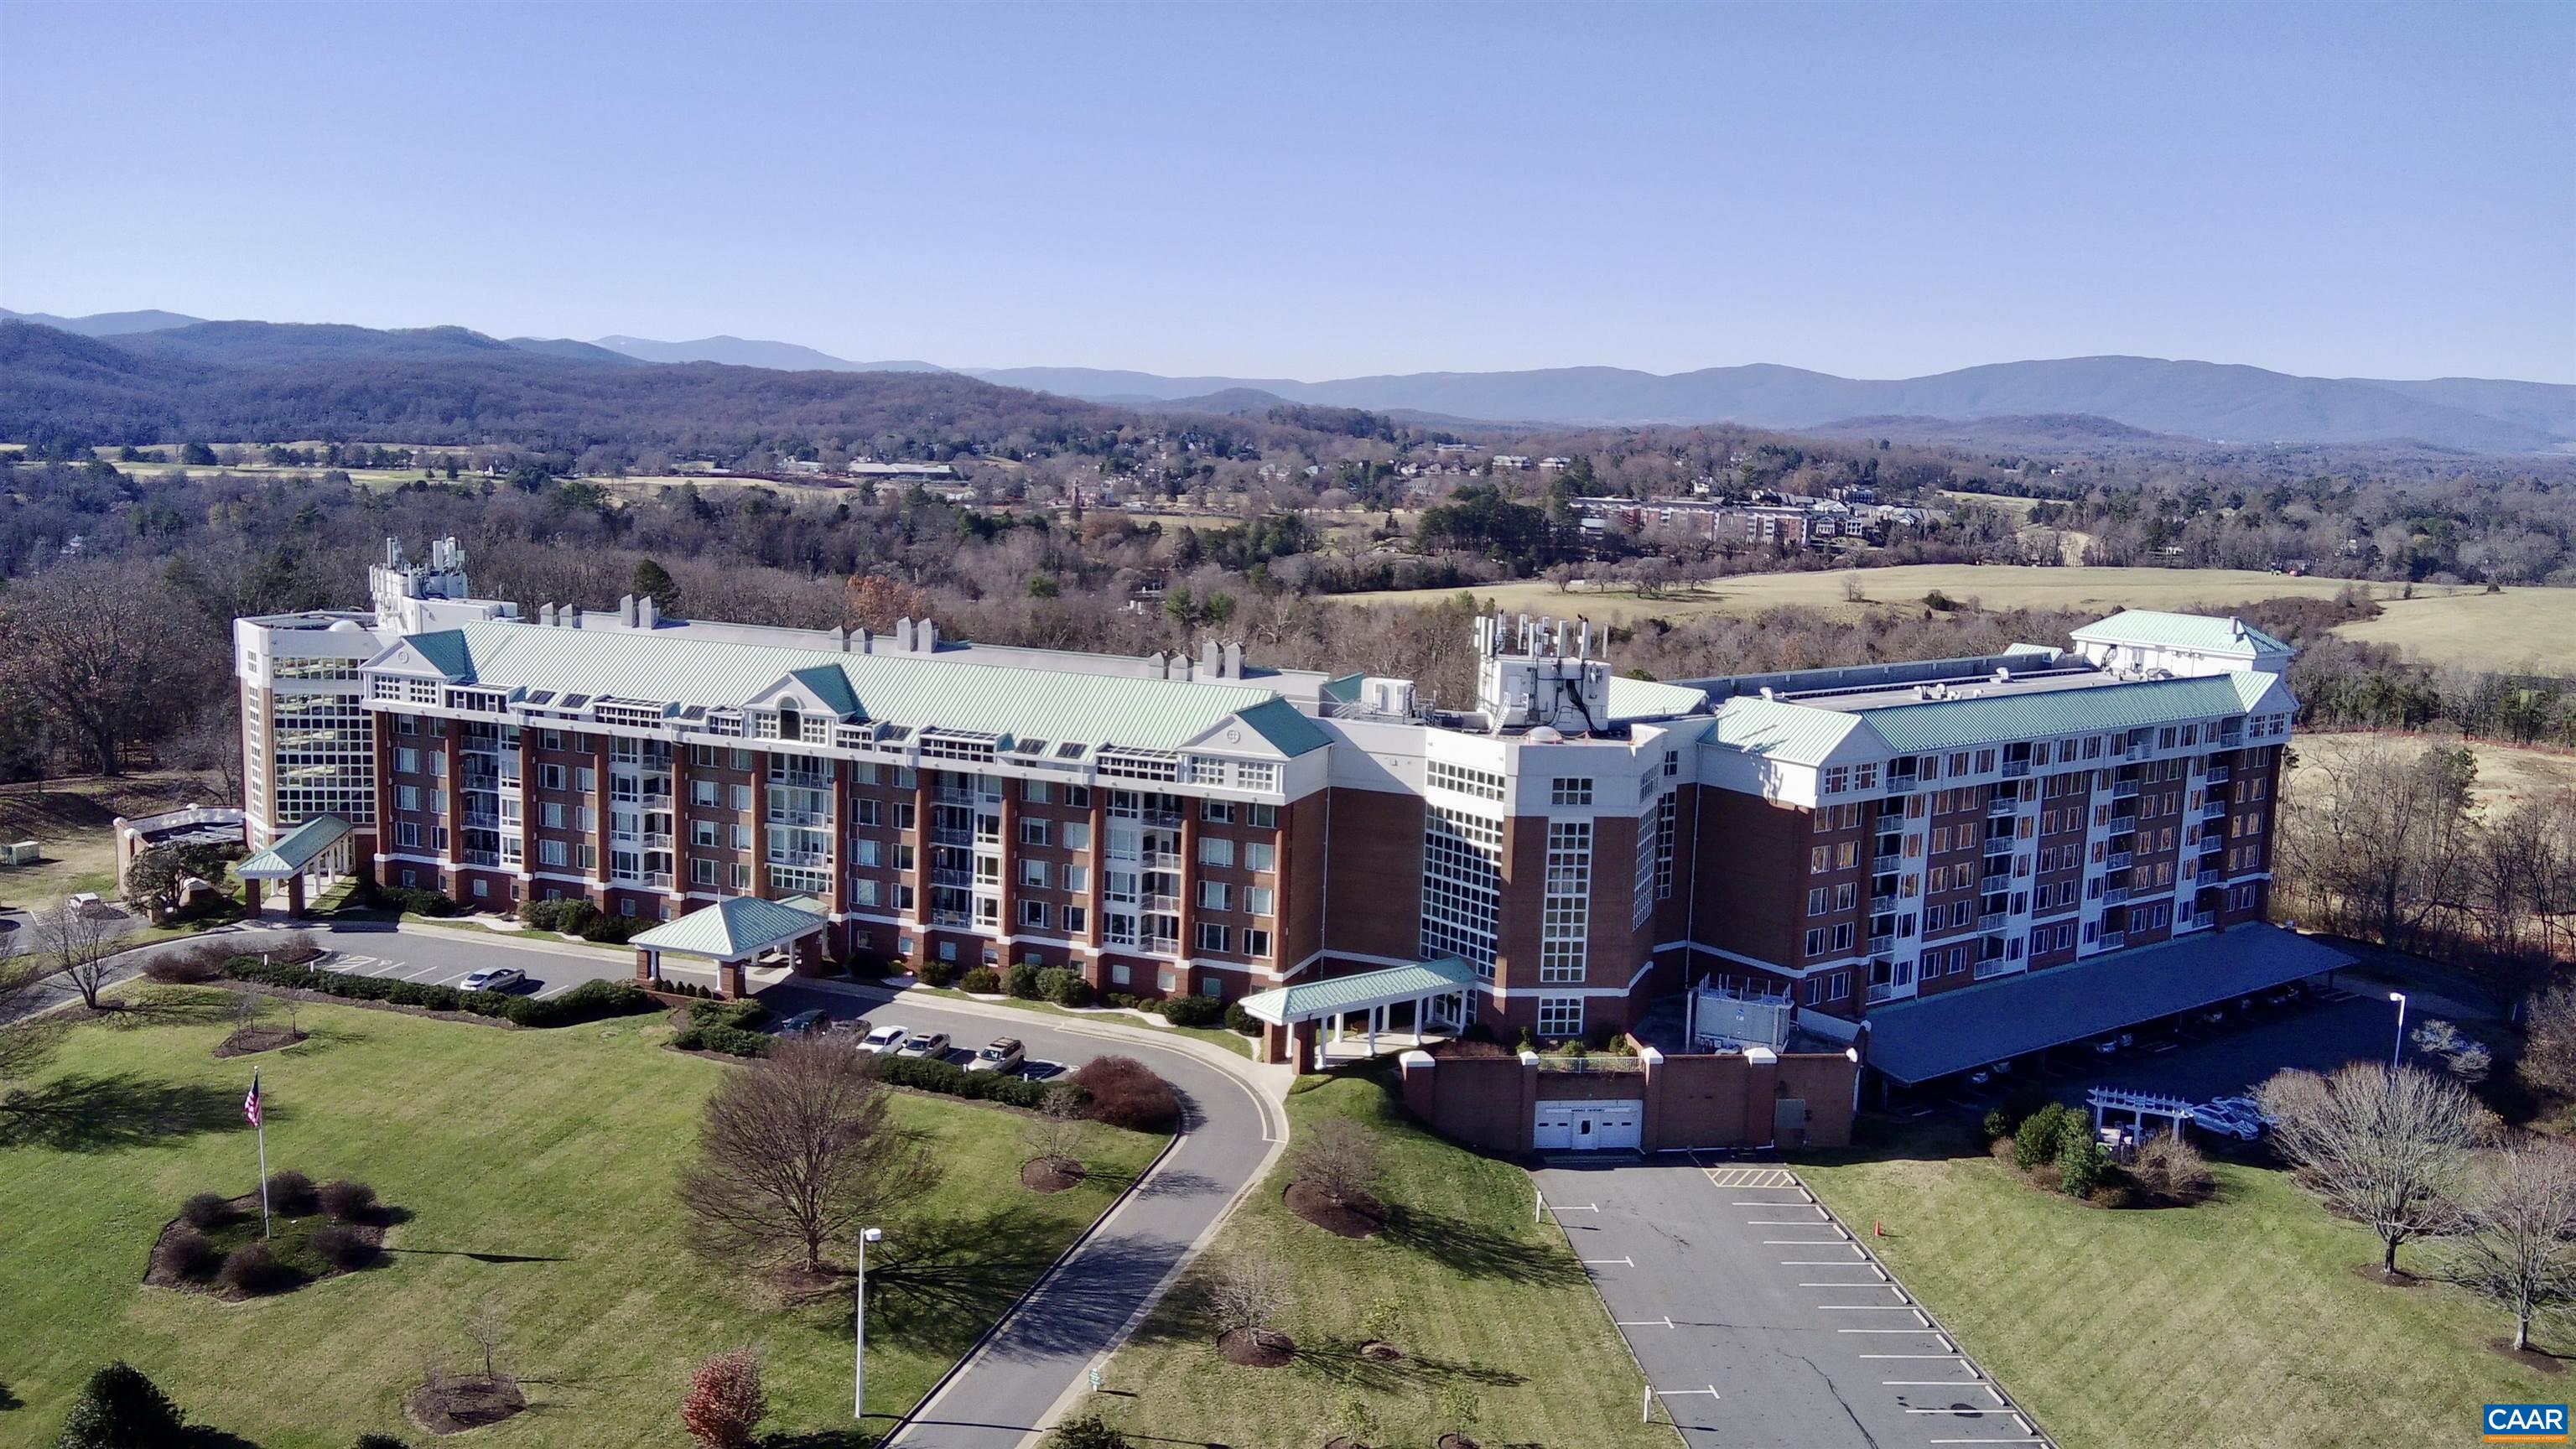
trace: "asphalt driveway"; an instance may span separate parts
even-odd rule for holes
[[[1908,1449],[1966,1445],[2045,1446],[2049,1442],[1852,1235],[1777,1162],[1631,1156],[1598,1162],[1553,1157],[1534,1177],[1641,1366],[1660,1410],[1694,1449]]]

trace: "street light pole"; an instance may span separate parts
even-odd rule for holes
[[[2393,1073],[2400,1068],[2402,1052],[2405,1036],[2405,1021],[2407,997],[2403,992],[2391,991],[2388,998],[2397,1005],[2396,1038],[2392,1048],[2391,1068]]]
[[[858,1273],[854,1309],[854,1420],[864,1420],[864,1300],[867,1245],[883,1240],[883,1229],[868,1227],[861,1230],[859,1237]]]

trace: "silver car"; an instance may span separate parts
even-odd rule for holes
[[[900,1057],[943,1059],[951,1043],[951,1037],[945,1032],[923,1032],[911,1034],[894,1054]]]
[[[966,1065],[966,1070],[971,1073],[1007,1073],[1019,1067],[1025,1058],[1024,1045],[1017,1039],[1005,1037],[995,1039],[976,1052]]]

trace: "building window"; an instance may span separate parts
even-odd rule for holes
[[[1045,929],[1049,924],[1049,908],[1046,902],[1025,899],[1020,902],[1019,923],[1022,927]]]
[[[1220,911],[1231,911],[1231,886],[1224,881],[1202,880],[1199,884],[1198,903],[1202,909]]]
[[[1268,929],[1248,928],[1244,932],[1244,954],[1259,958],[1269,958],[1272,953],[1272,934]]]
[[[1542,903],[1541,982],[1568,983],[1584,980],[1592,877],[1592,824],[1587,821],[1553,821],[1547,827],[1545,876]]]
[[[1230,802],[1212,799],[1202,800],[1201,819],[1206,823],[1232,824],[1235,820],[1235,806]]]
[[[1537,1036],[1549,1039],[1565,1039],[1579,1036],[1583,1033],[1584,999],[1580,997],[1540,997],[1538,1005]]]
[[[1268,887],[1246,887],[1244,909],[1249,914],[1257,916],[1270,916],[1274,914],[1274,890]]]
[[[1246,823],[1256,828],[1275,828],[1277,821],[1277,808],[1274,804],[1256,803],[1246,806]]]
[[[1233,864],[1233,840],[1223,837],[1201,837],[1199,845],[1199,862],[1204,865],[1225,867]]]
[[[1039,860],[1022,860],[1021,865],[1021,884],[1028,887],[1043,888],[1048,885],[1049,867],[1047,862]]]
[[[1197,949],[1203,952],[1225,953],[1230,954],[1232,950],[1232,928],[1225,925],[1202,922],[1197,925]]]
[[[1426,959],[1460,957],[1490,980],[1494,971],[1495,935],[1501,877],[1502,819],[1433,802],[1425,811],[1419,943]]]
[[[1589,777],[1554,777],[1551,786],[1551,804],[1557,806],[1587,806],[1593,804],[1593,780]]]
[[[1248,843],[1244,849],[1243,865],[1246,870],[1265,872],[1275,869],[1275,846],[1265,843]]]

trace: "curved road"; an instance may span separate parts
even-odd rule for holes
[[[1286,1079],[1284,1069],[1213,1061],[1220,1048],[1157,1041],[1154,1031],[942,998],[912,998],[844,983],[789,980],[757,994],[780,1015],[817,1007],[840,1019],[867,1015],[877,1024],[948,1032],[960,1048],[1007,1034],[1023,1041],[1031,1058],[1076,1065],[1103,1054],[1133,1055],[1165,1077],[1185,1098],[1184,1127],[1171,1150],[1067,1257],[1055,1267],[888,1440],[888,1449],[1011,1449],[1033,1438],[1168,1287],[1192,1252],[1207,1241],[1241,1195],[1264,1175],[1285,1136],[1284,1113],[1260,1085],[1264,1074]],[[588,978],[631,980],[631,960],[608,952],[433,926],[357,925],[313,932],[335,951],[373,963],[356,969],[442,982],[504,959],[535,978],[531,990],[552,991]],[[282,941],[288,932],[263,928],[222,933],[247,951]],[[118,978],[135,975],[156,946],[119,958]]]

